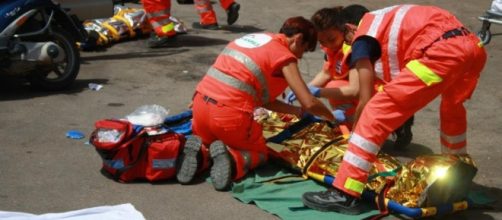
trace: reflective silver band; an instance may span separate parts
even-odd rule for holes
[[[384,17],[389,11],[393,10],[393,9],[398,6],[393,6],[385,8],[375,11],[369,13],[373,14],[375,16],[369,29],[367,33],[367,35],[372,36],[370,37],[375,37],[379,28]]]
[[[264,104],[268,103],[269,99],[269,94],[267,86],[268,85],[265,77],[261,70],[261,68],[250,58],[246,55],[238,51],[231,49],[227,47],[228,48],[225,48],[221,54],[229,56],[246,66],[246,67],[257,79],[260,85],[261,89],[261,96],[262,94],[261,100],[263,104]]]
[[[355,133],[353,133],[350,138],[349,142],[353,144],[359,148],[365,151],[374,155],[377,155],[380,149],[379,146],[371,142],[359,135]]]
[[[256,97],[256,92],[253,87],[233,77],[218,70],[213,67],[210,67],[207,73],[207,75],[212,77],[225,84],[248,94],[254,98]]]
[[[389,32],[388,43],[388,59],[390,71],[391,78],[395,78],[400,72],[400,67],[398,58],[397,54],[398,48],[398,40],[402,22],[407,13],[414,5],[404,5],[398,9],[391,25],[391,28]]]
[[[460,143],[464,141],[466,141],[466,133],[460,134],[461,135],[451,136],[447,135],[442,132],[441,131],[441,136],[444,140],[450,144],[455,144]]]
[[[346,151],[344,155],[343,160],[349,163],[354,166],[359,168],[364,171],[369,172],[372,167],[372,164],[349,151]]]

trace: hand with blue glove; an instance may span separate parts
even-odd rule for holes
[[[311,94],[316,97],[320,97],[320,93],[321,89],[320,88],[315,86],[309,85],[308,88]],[[290,91],[286,97],[285,99],[287,103],[292,104],[297,98],[294,92]]]
[[[337,110],[332,111],[333,116],[335,117],[336,121],[340,123],[345,121],[346,120],[345,111],[340,109],[335,109]]]

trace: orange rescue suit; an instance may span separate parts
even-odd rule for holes
[[[206,25],[217,24],[217,18],[214,10],[213,9],[212,5],[210,0],[194,0],[194,5],[198,14],[199,14],[200,18],[200,22],[202,25]],[[220,4],[220,5],[224,10],[228,10],[228,8],[236,1],[232,0],[219,0]]]
[[[465,29],[455,16],[444,10],[433,6],[398,5],[367,13],[363,18],[354,37],[354,41],[363,36],[375,38],[380,44],[382,53],[380,59],[376,61],[374,68],[376,77],[384,81],[383,91],[375,94],[366,105],[358,121],[349,141],[349,147],[345,154],[334,183],[335,187],[353,196],[359,197],[363,190],[370,170],[383,143],[390,133],[402,124],[415,113],[441,94],[440,117],[440,134],[443,153],[460,154],[466,153],[466,111],[462,103],[469,98],[474,90],[481,72],[486,62],[486,53],[476,36]]]
[[[216,140],[220,140],[227,146],[236,164],[236,174],[234,178],[238,179],[257,166],[266,161],[267,157],[267,149],[261,125],[253,120],[253,112],[255,108],[275,100],[288,86],[281,69],[285,65],[290,62],[297,62],[297,59],[289,49],[285,36],[281,34],[258,33],[246,35],[230,43],[217,58],[215,62],[210,68],[205,76],[197,86],[193,102],[193,133],[201,137],[204,146],[206,147]]]
[[[176,34],[174,27],[174,22],[170,19],[171,11],[171,0],[142,0],[142,3],[150,24],[151,24],[157,36],[162,37],[170,37]]]

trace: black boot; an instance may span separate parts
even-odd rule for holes
[[[316,210],[325,212],[332,211],[344,214],[354,215],[358,215],[362,212],[360,203],[358,199],[347,194],[337,189],[325,191],[319,192],[307,192],[303,194],[302,199],[304,205],[308,207]]]
[[[220,28],[218,24],[219,23],[209,24],[202,24],[198,22],[194,22],[193,24],[192,22],[192,28],[197,29],[215,30],[219,30]]]
[[[188,136],[187,140],[183,149],[181,152],[177,161],[177,173],[176,177],[179,183],[183,184],[187,184],[191,182],[194,177],[199,165],[201,160],[200,149],[202,145],[201,139],[198,136],[192,135]]]
[[[220,141],[216,141],[211,144],[209,151],[213,162],[212,166],[210,170],[210,174],[211,180],[215,189],[219,191],[225,191],[229,189],[232,183],[232,176],[233,167],[232,158],[227,149],[225,145]]]
[[[171,37],[160,37],[158,36],[154,33],[152,33],[147,41],[147,44],[149,48],[156,48],[170,46],[175,42],[175,39],[176,35],[175,35]]]
[[[240,4],[233,2],[226,11],[227,13],[227,24],[230,25],[234,24],[238,19],[239,16]]]
[[[411,143],[413,135],[411,129],[411,128],[414,122],[414,116],[412,116],[400,127],[394,131],[395,136],[396,134],[396,139],[394,145],[394,149],[398,150],[402,150],[404,149]]]

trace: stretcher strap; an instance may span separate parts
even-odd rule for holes
[[[302,170],[302,174],[306,176],[308,173],[308,171],[314,162],[318,157],[318,156],[332,145],[338,145],[341,141],[345,140],[343,136],[340,136],[330,141],[325,144],[309,158]]]
[[[394,185],[394,181],[388,180],[387,181],[384,187],[378,195],[377,195],[376,199],[376,203],[378,210],[379,208],[380,213],[364,218],[364,220],[379,220],[389,215],[390,211],[386,203],[386,197],[387,193],[392,186]]]
[[[296,133],[300,131],[309,125],[315,122],[316,122],[320,121],[313,116],[312,115],[308,115],[297,122],[293,124],[276,135],[268,138],[267,141],[268,142],[279,144],[286,140],[290,138]]]

